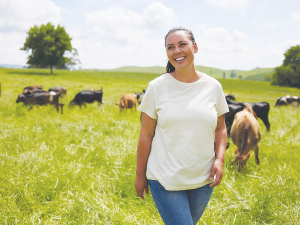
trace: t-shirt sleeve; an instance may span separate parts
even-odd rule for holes
[[[145,113],[150,117],[157,120],[157,113],[155,105],[155,95],[154,88],[153,88],[150,83],[147,89],[140,105],[138,109],[140,111]]]
[[[221,84],[219,84],[218,89],[218,99],[216,104],[216,108],[217,114],[218,117],[228,112],[229,112],[228,106],[226,101],[225,97]]]

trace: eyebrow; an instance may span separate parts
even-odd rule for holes
[[[188,42],[186,41],[180,41],[177,43]],[[175,44],[169,44],[165,47],[170,46]]]

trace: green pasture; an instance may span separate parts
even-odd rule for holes
[[[0,69],[1,94],[0,102],[0,224],[163,224],[150,195],[143,200],[136,197],[134,186],[135,172],[136,148],[140,129],[139,112],[131,111],[120,113],[115,103],[119,101],[122,94],[138,92],[147,87],[148,82],[158,76],[158,74],[125,72],[75,71],[55,70],[52,76],[49,70],[25,69]],[[300,139],[300,111],[291,107],[283,107],[278,109],[274,107],[277,97],[289,94],[300,96],[300,89],[272,86],[267,82],[220,79],[225,92],[234,94],[238,101],[258,102],[267,101],[271,106],[269,117],[271,128],[269,134],[261,121],[262,138],[259,152],[261,164],[257,166],[254,161],[254,156],[250,157],[245,170],[239,173],[231,164],[235,148],[232,142],[226,153],[223,182],[214,191],[210,202],[199,224],[300,224],[300,176],[299,169],[300,153],[299,149]],[[63,114],[57,113],[53,106],[44,106],[36,107],[30,111],[22,103],[16,104],[16,99],[26,85],[41,85],[46,89],[55,86],[63,86],[69,89],[67,95],[62,101],[65,105]],[[102,86],[104,104],[100,107],[95,103],[81,109],[77,106],[69,107],[68,104],[79,91],[86,89],[101,89]]]
[[[236,79],[243,80],[264,81],[267,77],[269,80],[271,75],[274,71],[274,68],[258,68],[251,70],[247,71],[239,70],[223,70],[215,68],[202,66],[196,66],[196,69],[207,74],[212,76],[218,79],[223,79],[224,72],[225,74],[225,79]],[[105,71],[114,72],[120,72],[141,73],[150,73],[161,74],[165,72],[166,71],[165,67],[158,66],[150,67],[124,66],[126,67],[122,67],[114,69],[107,70]],[[231,77],[232,72],[233,72],[235,76]],[[88,71],[98,71],[96,70],[85,70]]]

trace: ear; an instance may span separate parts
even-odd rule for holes
[[[194,43],[194,52],[197,53],[198,51],[198,47],[196,43]]]

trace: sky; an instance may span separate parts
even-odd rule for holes
[[[300,0],[184,0],[180,1],[168,0],[155,1],[145,0],[0,0],[0,64],[26,65],[28,54],[20,49],[25,42],[29,29],[34,26],[49,23],[63,26],[72,39],[72,47],[77,49],[82,69],[109,69],[124,66],[166,66],[167,58],[164,43],[164,37],[171,28],[181,26],[190,29],[194,34],[199,50],[195,57],[195,65],[207,66],[227,70],[233,69],[250,70],[258,67],[263,68],[276,67],[281,65],[284,58],[284,54],[291,46],[300,45]]]

